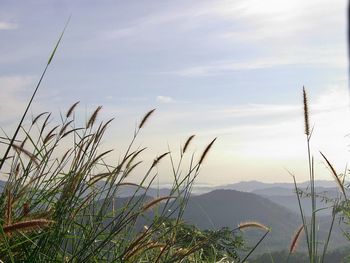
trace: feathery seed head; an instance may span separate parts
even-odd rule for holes
[[[203,162],[205,158],[210,150],[212,146],[216,140],[218,138],[216,138],[212,140],[207,146],[203,152],[200,159],[198,164],[201,165]]]
[[[97,116],[99,112],[102,108],[102,106],[98,106],[94,112],[89,119],[86,126],[87,129],[92,127],[96,120]]]
[[[304,119],[305,133],[308,137],[310,134],[309,116],[308,101],[308,100],[306,91],[304,87],[303,88],[303,98],[304,114]]]
[[[192,135],[190,136],[189,136],[184,145],[182,152],[184,154],[189,146],[191,142],[195,136],[196,135]]]
[[[68,110],[66,114],[66,117],[69,118],[72,114],[75,108],[80,102],[81,101],[78,101],[74,103]]]
[[[258,222],[254,221],[250,221],[248,222],[244,222],[239,224],[238,227],[241,230],[253,228],[258,228],[266,231],[270,231],[270,229],[266,226]]]
[[[297,230],[293,236],[290,246],[289,253],[291,254],[295,252],[297,248],[298,244],[299,239],[300,241],[301,233],[302,233],[304,229],[304,225],[301,225]]]
[[[145,115],[142,119],[139,125],[139,129],[141,129],[145,124],[149,118],[153,113],[155,110],[156,109],[153,109],[151,110],[147,113]]]

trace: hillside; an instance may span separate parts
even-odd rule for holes
[[[297,228],[301,223],[299,214],[295,213],[290,210],[256,194],[249,193],[232,190],[216,190],[209,193],[197,196],[192,196],[188,203],[184,217],[187,222],[194,224],[203,229],[215,229],[227,226],[234,229],[239,223],[247,221],[257,221],[266,225],[272,229],[265,243],[270,250],[278,250],[288,248],[292,236]],[[319,235],[321,239],[325,238],[327,234],[327,230],[330,223],[330,216],[319,217],[320,228]],[[331,238],[330,247],[336,247],[344,241],[342,234],[336,225]],[[256,239],[260,237],[262,233],[258,231],[250,231],[246,234],[249,239]]]
[[[285,208],[257,195],[250,193],[241,192],[233,190],[216,190],[209,193],[197,196],[193,196],[189,201],[184,217],[187,221],[196,225],[203,229],[215,229],[227,226],[231,228],[236,228],[239,223],[249,221],[257,221],[271,227],[272,230],[266,241],[271,249],[279,249],[283,247],[287,247],[290,241],[290,238],[296,228],[301,223],[298,215]],[[247,233],[249,238],[258,239],[263,233],[255,230]]]

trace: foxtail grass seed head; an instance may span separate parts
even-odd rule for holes
[[[182,153],[184,154],[189,146],[191,142],[195,136],[196,135],[192,135],[189,137],[188,138],[185,143],[183,149]]]
[[[23,153],[25,155],[38,166],[39,166],[39,162],[37,158],[31,153],[25,149],[15,144],[13,144],[12,147],[19,153]]]
[[[304,122],[305,130],[305,134],[309,136],[310,134],[309,116],[308,101],[307,94],[305,89],[303,86],[303,98],[304,114]]]
[[[144,212],[148,210],[159,203],[163,201],[172,199],[176,199],[176,197],[172,196],[163,196],[165,197],[160,197],[148,203],[142,208],[142,212]]]
[[[13,201],[13,197],[11,192],[8,188],[7,191],[7,198],[5,214],[5,224],[11,224],[12,222],[12,211]]]
[[[289,253],[291,254],[295,252],[298,246],[299,241],[301,237],[301,235],[304,229],[304,225],[301,225],[297,230],[293,236],[292,239],[290,246]]]
[[[345,198],[346,196],[346,194],[344,186],[334,167],[333,166],[330,162],[322,152],[320,152],[321,155],[326,162],[329,168],[330,169],[333,176],[343,195],[344,195]]]
[[[66,130],[73,121],[72,119],[71,121],[70,121],[63,125],[59,133],[60,137],[61,136],[65,133]]]
[[[145,115],[142,119],[139,125],[139,129],[141,129],[145,124],[149,118],[153,113],[155,110],[156,109],[153,109],[151,110],[147,113]]]
[[[4,233],[7,234],[12,234],[13,232],[22,231],[32,231],[39,228],[40,229],[41,228],[48,227],[49,225],[54,223],[54,221],[45,219],[32,219],[34,220],[23,221],[19,222],[4,226],[3,229]]]
[[[97,118],[97,116],[99,112],[102,108],[102,106],[98,106],[94,112],[89,119],[86,126],[87,129],[92,127],[95,122]]]
[[[216,138],[212,140],[207,146],[203,152],[200,159],[198,164],[201,165],[205,159],[205,158],[212,147],[212,145],[213,145],[217,138]]]
[[[156,166],[162,159],[170,153],[171,152],[167,152],[161,155],[155,159],[152,165],[152,167]]]
[[[42,113],[41,113],[35,117],[32,121],[32,125],[34,125],[40,118],[42,116],[46,114],[48,114],[48,112],[44,112]]]
[[[44,139],[43,142],[45,144],[52,138],[57,134],[54,134],[54,131],[60,126],[55,126],[54,128],[50,130]]]
[[[72,114],[77,105],[81,102],[79,101],[78,101],[74,103],[68,110],[66,114],[66,117],[69,118]]]
[[[248,229],[255,228],[261,229],[266,231],[270,231],[270,229],[266,226],[265,225],[255,221],[250,221],[248,222],[244,222],[239,224],[238,227],[241,231],[242,230]]]

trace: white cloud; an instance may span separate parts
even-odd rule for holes
[[[302,109],[301,105],[285,104],[258,104],[249,104],[226,107],[213,111],[222,118],[247,117],[262,117],[270,119],[277,116],[281,116],[289,118],[302,115]],[[325,114],[337,114],[340,112],[346,112],[349,107],[350,109],[349,98],[349,90],[335,86],[328,88],[328,89],[317,97],[309,96],[310,109],[311,113],[314,117],[321,118]]]
[[[304,158],[304,131],[303,108],[302,101],[298,104],[251,104],[232,106],[225,106],[218,109],[209,105],[203,106],[191,105],[192,110],[188,111],[187,107],[181,110],[178,109],[174,112],[160,112],[154,122],[157,127],[166,127],[175,131],[188,131],[190,127],[170,127],[175,123],[191,124],[190,129],[204,138],[218,137],[225,142],[217,151],[222,158],[229,158],[225,155],[229,151],[241,158],[250,158],[276,160],[299,160]],[[350,132],[350,124],[347,120],[350,114],[348,89],[339,87],[331,87],[318,96],[309,95],[310,121],[312,126],[315,125],[314,133],[312,139],[313,148],[317,157],[318,150],[324,151],[339,166],[344,165],[348,156],[347,151],[348,139],[344,136]]]
[[[205,138],[219,137],[218,142],[213,151],[212,162],[208,168],[214,171],[220,169],[224,175],[221,177],[226,180],[242,180],[243,176],[248,179],[280,181],[288,181],[288,176],[284,169],[284,167],[295,173],[298,179],[307,179],[307,162],[306,137],[304,133],[304,123],[302,109],[302,102],[298,105],[244,105],[229,109],[225,112],[232,114],[231,120],[236,115],[249,117],[249,122],[241,124],[232,121],[222,125],[208,122],[207,129],[200,130],[199,134]],[[324,153],[338,171],[343,171],[349,159],[349,137],[350,125],[348,121],[350,114],[350,108],[348,102],[349,95],[347,88],[333,87],[317,97],[310,95],[310,121],[314,129],[311,141],[312,153],[315,159],[316,175],[318,179],[330,179],[329,171],[325,168],[324,162],[320,156],[319,151]],[[226,174],[230,170],[241,171],[241,173]],[[228,113],[225,119],[230,120]],[[264,112],[263,118],[259,111]],[[292,116],[285,115],[288,111]],[[301,108],[298,114],[296,108]],[[275,118],[278,114],[282,118]],[[210,172],[207,177],[210,178]]]
[[[156,97],[156,101],[162,103],[170,103],[174,101],[173,98],[166,96],[162,96],[160,95]]]
[[[253,117],[250,124],[236,125],[232,125],[216,129],[208,129],[205,133],[209,136],[222,136],[231,138],[236,142],[232,144],[241,157],[246,156],[247,158],[263,156],[265,158],[278,159],[282,158],[291,160],[300,158],[299,154],[303,151],[303,122],[304,124],[301,102],[300,105],[250,105],[235,107],[225,110],[226,118],[237,116]],[[315,125],[312,143],[316,156],[319,149],[325,151],[336,164],[340,165],[344,165],[348,157],[348,139],[344,136],[350,132],[350,125],[347,120],[350,114],[349,102],[348,98],[349,94],[347,89],[337,87],[333,87],[314,99],[310,95],[310,121],[312,125]],[[273,118],[278,115],[283,118]],[[261,122],[262,113],[264,116]]]
[[[287,0],[268,0],[264,1],[256,0],[219,0],[217,1],[212,1],[188,2],[183,5],[169,5],[161,10],[153,11],[149,15],[142,17],[137,17],[126,26],[122,28],[113,29],[105,31],[103,35],[110,39],[123,37],[132,35],[137,36],[144,36],[143,31],[151,31],[156,34],[155,28],[163,26],[168,23],[176,23],[176,30],[188,30],[192,28],[205,27],[211,21],[227,21],[234,25],[239,24],[233,30],[228,28],[223,34],[223,36],[231,36],[240,41],[243,39],[249,40],[273,37],[282,38],[286,36],[295,36],[296,33],[300,37],[301,32],[305,33],[315,29],[315,25],[324,24],[328,29],[332,29],[333,22],[338,22],[345,19],[345,9],[347,4],[345,0],[336,1],[331,3],[326,0],[312,0],[308,1],[298,0],[291,1]],[[343,13],[342,17],[339,12]]]
[[[18,28],[18,25],[14,23],[4,22],[0,22],[0,30],[13,30]]]
[[[350,104],[349,103],[349,92],[347,89],[341,88],[337,86],[333,86],[326,92],[322,94],[317,98],[316,98],[315,102],[313,106],[316,110],[320,110],[333,111],[336,109],[343,108],[349,108]]]
[[[229,60],[212,62],[206,65],[199,65],[171,71],[159,72],[157,74],[171,74],[188,77],[197,76],[208,76],[226,74],[236,71],[267,69],[271,68],[295,65],[293,66],[311,67],[334,68],[340,68],[345,69],[347,66],[347,61],[346,50],[339,49],[335,51],[331,49],[320,48],[320,49],[311,51],[304,49],[295,50],[286,54],[283,52],[279,54],[276,53],[275,56],[251,58],[246,58],[238,60]]]

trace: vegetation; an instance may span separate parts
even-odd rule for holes
[[[334,167],[321,151],[320,154],[324,160],[336,182],[342,195],[340,198],[325,198],[324,200],[333,204],[328,208],[332,209],[331,221],[328,227],[328,233],[325,240],[319,240],[317,227],[318,229],[317,213],[321,210],[316,207],[316,200],[318,196],[315,189],[315,182],[314,159],[311,153],[310,142],[312,135],[312,131],[310,128],[308,100],[305,88],[303,88],[304,121],[307,146],[308,165],[309,169],[310,192],[306,194],[298,188],[294,175],[292,175],[294,181],[295,189],[299,207],[302,222],[301,226],[297,229],[295,234],[292,239],[289,250],[287,261],[292,260],[292,255],[297,249],[298,242],[301,238],[303,233],[305,233],[305,237],[308,254],[308,262],[312,263],[321,262],[326,262],[328,248],[336,217],[339,212],[348,217],[346,213],[348,206],[345,183],[345,174],[341,175],[337,173]],[[304,195],[310,197],[312,211],[310,220],[308,222],[302,207],[300,198]]]
[[[213,231],[202,231],[195,227],[184,223],[181,219],[195,180],[207,155],[216,140],[210,142],[198,158],[188,154],[188,148],[195,135],[188,138],[180,152],[179,161],[175,163],[175,157],[170,151],[157,156],[145,171],[140,171],[141,155],[147,149],[135,147],[135,140],[155,110],[151,110],[142,118],[131,139],[130,143],[117,164],[111,164],[106,161],[112,150],[103,150],[100,144],[112,120],[98,123],[97,119],[102,107],[98,107],[87,120],[85,125],[78,125],[74,114],[79,102],[74,103],[61,118],[59,125],[51,125],[51,113],[44,112],[34,117],[28,125],[23,125],[28,111],[62,38],[63,32],[53,51],[13,136],[8,136],[5,132],[1,139],[4,154],[0,162],[0,172],[8,177],[0,196],[0,259],[5,262],[189,262],[241,261],[236,250],[245,249],[239,230],[248,226],[241,225],[234,231],[225,228]],[[148,199],[147,192],[157,176],[157,165],[166,158],[170,158],[170,170],[173,176],[173,184],[169,195]],[[134,193],[124,203],[115,205],[117,193],[125,186],[134,187]],[[129,179],[135,171],[144,175],[138,184],[132,183]],[[258,244],[250,250],[246,250],[246,259],[252,252]],[[189,159],[189,165],[184,168],[185,158]],[[266,232],[259,244],[270,231],[265,227]],[[249,228],[262,228],[251,224]],[[145,222],[149,223],[142,228],[139,227]]]
[[[189,262],[227,260],[239,260],[236,250],[243,247],[243,240],[235,233],[226,228],[216,231],[201,231],[193,226],[184,224],[181,220],[193,183],[199,172],[202,164],[215,139],[206,147],[196,163],[192,154],[189,166],[183,171],[182,164],[193,136],[186,141],[180,155],[179,162],[175,164],[172,154],[168,152],[158,156],[144,173],[142,181],[138,184],[128,182],[129,178],[142,162],[138,158],[145,149],[133,149],[133,143],[154,110],[147,113],[140,122],[127,149],[118,165],[106,164],[105,159],[112,150],[100,151],[100,143],[111,120],[97,124],[97,118],[101,106],[92,113],[85,126],[77,126],[75,122],[74,111],[79,103],[75,103],[66,113],[60,125],[52,127],[49,113],[42,113],[34,118],[28,128],[21,125],[17,138],[2,137],[2,143],[11,146],[10,154],[2,159],[2,172],[6,171],[8,179],[0,197],[1,215],[1,227],[0,258],[6,262],[99,262],[103,261],[114,262],[176,262],[184,260]],[[147,200],[147,190],[157,176],[156,167],[165,157],[170,157],[174,180],[170,195]],[[117,207],[113,204],[115,196],[123,186],[135,186],[135,192],[125,203]],[[138,222],[149,214],[160,203],[162,208],[152,215],[151,223],[142,230],[137,228]]]

